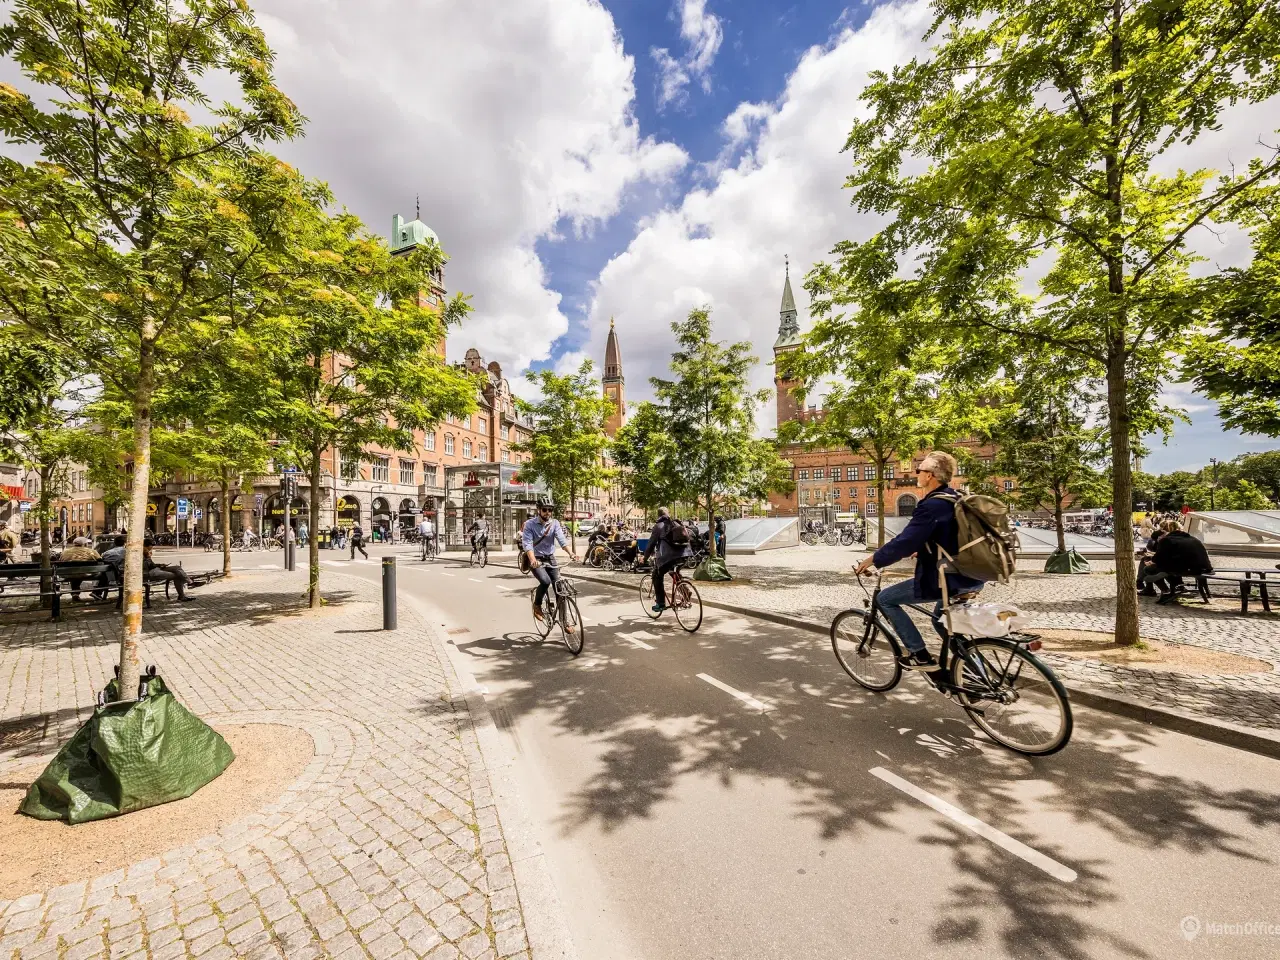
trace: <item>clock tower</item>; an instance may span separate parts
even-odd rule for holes
[[[605,429],[607,435],[612,439],[626,421],[625,388],[619,345],[612,317],[606,346],[603,385],[604,395],[613,403],[613,412],[606,424]]]

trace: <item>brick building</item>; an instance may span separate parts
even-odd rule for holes
[[[876,467],[866,456],[844,447],[826,448],[807,448],[802,445],[787,445],[779,453],[792,464],[796,489],[789,494],[770,494],[768,505],[775,516],[802,516],[829,521],[839,512],[874,517],[878,512]],[[885,516],[910,516],[925,492],[917,486],[914,471],[927,451],[916,451],[911,456],[886,466]],[[789,278],[788,263],[782,295],[778,336],[774,345],[775,359],[802,347],[798,314]],[[821,416],[822,410],[813,406],[804,408],[794,392],[797,382],[775,375],[776,407],[778,424]],[[962,441],[952,446],[968,450],[972,457],[990,464],[995,450],[972,441]],[[952,486],[964,489],[963,466]],[[1006,491],[1014,490],[1014,480],[999,480]]]

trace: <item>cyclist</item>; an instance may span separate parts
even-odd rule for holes
[[[468,530],[473,554],[477,553],[481,545],[487,545],[488,529],[487,519],[483,516],[479,516],[474,519]]]
[[[942,593],[938,578],[939,546],[952,556],[959,554],[958,527],[955,517],[955,504],[961,495],[949,486],[957,465],[955,458],[946,452],[934,451],[925,456],[916,471],[918,485],[926,491],[905,529],[854,568],[859,576],[872,567],[882,569],[906,557],[915,556],[916,562],[913,579],[893,584],[880,590],[877,601],[908,651],[904,666],[917,669],[936,668],[936,660],[926,648],[923,636],[901,605],[926,600],[936,600],[935,617],[942,611]],[[948,571],[945,575],[949,596],[980,590],[985,582]]]
[[[548,590],[559,577],[559,572],[555,557],[555,551],[557,544],[569,555],[572,561],[577,562],[578,558],[569,545],[563,526],[554,517],[554,504],[543,503],[538,506],[538,515],[525,522],[521,538],[521,546],[533,574],[539,583],[533,602],[533,616],[540,621],[544,620],[542,604]]]
[[[432,522],[424,512],[416,528],[420,541],[421,559],[425,560],[429,554],[434,551],[434,530]]]
[[[692,555],[689,533],[680,522],[671,518],[667,507],[659,507],[658,518],[652,529],[642,562],[647,562],[656,549],[658,557],[652,573],[652,580],[656,602],[652,609],[656,613],[662,613],[666,608],[664,577]]]

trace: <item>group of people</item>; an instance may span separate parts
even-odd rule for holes
[[[99,552],[87,536],[76,537],[54,557],[60,563],[107,563],[111,569],[95,578],[93,590],[104,590],[122,580],[126,552],[127,536],[124,531],[110,536],[110,546]],[[173,582],[180,602],[188,602],[195,599],[187,594],[188,575],[181,565],[160,564],[153,558],[154,542],[146,538],[143,545],[143,578],[149,582]],[[0,521],[0,563],[13,561],[16,557],[19,544],[17,536],[4,521]],[[80,602],[84,579],[69,578],[73,602]]]
[[[1140,558],[1138,573],[1138,587],[1140,596],[1158,597],[1157,603],[1163,605],[1173,603],[1183,587],[1182,578],[1199,576],[1212,573],[1213,567],[1204,543],[1181,528],[1180,521],[1171,515],[1160,520],[1159,525],[1147,528],[1147,518],[1140,525],[1139,536],[1145,536],[1146,540]]]

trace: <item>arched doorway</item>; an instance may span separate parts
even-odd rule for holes
[[[230,510],[230,519],[231,533],[233,536],[242,532],[246,527],[246,521],[244,515],[244,504],[242,495],[236,495],[231,499]]]
[[[283,498],[277,493],[267,500],[264,505],[266,525],[266,531],[273,536],[278,527],[283,527],[285,520]],[[290,504],[288,523],[296,531],[298,523],[306,519],[308,510],[306,501],[300,497],[294,497]]]
[[[205,507],[205,517],[206,521],[205,528],[206,532],[215,533],[222,533],[221,525],[222,521],[221,514],[221,505],[218,497],[211,497]]]
[[[901,517],[909,517],[914,514],[917,504],[917,499],[914,495],[908,494],[902,494],[897,501],[897,515]]]
[[[338,498],[336,503],[337,515],[337,524],[340,528],[349,529],[360,522],[361,509],[358,501],[353,495],[346,495]]]
[[[415,506],[415,500],[407,498],[400,502],[398,514],[399,526],[402,531],[407,531],[413,529],[417,521]]]
[[[387,499],[383,497],[377,497],[372,500],[371,511],[371,525],[376,538],[384,540],[390,539],[390,530],[392,521],[391,508]]]

